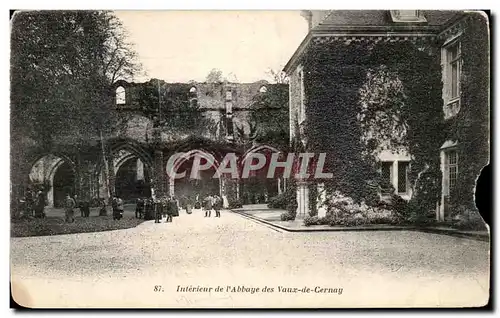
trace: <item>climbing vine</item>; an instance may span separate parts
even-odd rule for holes
[[[308,148],[315,152],[327,152],[326,170],[333,172],[334,177],[325,184],[330,191],[338,190],[359,201],[371,196],[376,189],[368,184],[380,178],[377,169],[375,149],[383,142],[407,148],[412,157],[412,168],[410,174],[410,182],[415,185],[413,200],[418,208],[416,213],[422,213],[434,207],[440,195],[439,148],[443,142],[442,86],[440,72],[440,60],[434,43],[420,44],[407,41],[392,43],[372,43],[354,42],[349,44],[335,43],[316,45],[313,53],[304,61],[307,113]]]
[[[153,125],[157,126],[161,126],[162,130],[169,131],[174,131],[179,134],[199,132],[200,129],[204,131],[209,127],[213,128],[214,123],[203,116],[203,112],[198,103],[195,94],[189,93],[192,85],[183,83],[168,84],[161,80],[151,79],[150,81],[142,84],[137,88],[137,93],[136,102],[141,108],[142,112],[153,120]]]
[[[490,50],[487,17],[475,12],[470,14],[464,25],[464,32],[460,38],[462,62],[461,85],[461,104],[459,113],[450,119],[446,125],[447,140],[457,141],[457,148],[459,172],[457,176],[456,185],[450,196],[452,206],[463,206],[468,209],[476,210],[473,202],[476,180],[480,173],[482,168],[489,163],[489,108],[489,77],[490,69],[489,54]]]

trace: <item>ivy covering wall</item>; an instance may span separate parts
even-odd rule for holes
[[[304,62],[305,78],[306,108],[308,143],[308,150],[314,152],[327,152],[325,169],[333,174],[333,179],[325,180],[327,189],[331,192],[337,190],[351,197],[357,202],[376,197],[373,192],[377,189],[369,185],[374,181],[379,183],[379,176],[376,157],[372,152],[381,141],[366,139],[365,123],[369,122],[378,129],[379,134],[393,143],[406,147],[413,156],[410,182],[415,185],[413,198],[414,206],[419,210],[414,213],[422,213],[433,208],[440,197],[441,174],[439,166],[439,148],[443,142],[442,88],[439,57],[436,43],[416,43],[407,42],[355,42],[348,44],[341,42],[314,44],[312,49],[313,53],[308,55]],[[361,93],[366,87],[367,74],[381,67],[396,75],[402,86],[402,94],[391,94],[384,100],[372,102],[369,109],[363,111]],[[385,125],[378,113],[396,111],[404,133],[396,133],[392,125]],[[391,85],[387,85],[387,90],[392,90]]]
[[[480,174],[482,168],[489,163],[489,142],[490,128],[489,107],[490,84],[489,77],[490,69],[489,54],[490,50],[488,38],[489,38],[487,21],[485,17],[478,13],[471,13],[465,24],[464,32],[460,38],[462,59],[461,94],[461,107],[457,115],[446,122],[446,139],[457,141],[458,171],[456,186],[452,191],[450,204],[456,208],[461,206],[467,209],[475,210],[474,195],[476,180]]]

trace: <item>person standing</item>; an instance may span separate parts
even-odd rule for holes
[[[45,216],[44,209],[46,205],[45,195],[44,195],[42,191],[39,191],[37,197],[36,205],[35,210],[35,217],[42,218]]]
[[[82,209],[80,200],[77,194],[74,195],[74,199],[76,206],[74,207],[79,208],[81,216],[82,217],[84,217],[84,210]]]
[[[155,215],[155,223],[161,223],[162,213],[161,203],[159,199],[153,198],[153,202],[152,202]]]
[[[136,218],[140,218],[142,219],[144,215],[144,211],[145,205],[144,199],[138,197],[136,205],[135,216]]]
[[[74,209],[76,206],[75,200],[68,194],[67,194],[64,202],[65,210],[65,221],[69,223],[73,223],[74,221]]]
[[[124,203],[122,199],[118,197],[117,198],[117,212],[116,219],[119,220],[123,217],[124,209]]]
[[[187,215],[188,214],[192,214],[192,210],[193,206],[192,198],[193,197],[190,196],[186,197],[185,207]]]
[[[151,220],[156,219],[155,211],[154,210],[154,206],[152,198],[147,198],[145,201],[145,214],[144,219],[147,220]]]
[[[89,200],[85,199],[80,202],[80,208],[83,212],[83,216],[87,218],[90,216],[90,204]]]
[[[172,222],[172,218],[174,211],[173,212],[172,200],[171,198],[167,198],[165,209],[166,214],[166,218],[165,223]]]
[[[211,195],[208,195],[204,200],[205,217],[211,217],[211,212],[213,205],[212,199]]]
[[[106,201],[105,199],[101,199],[100,201],[100,205],[99,216],[106,216],[107,214],[107,206]]]
[[[179,216],[179,203],[176,197],[174,195],[171,199],[172,215],[172,216],[177,217]]]
[[[214,217],[219,217],[220,219],[220,211],[222,208],[222,199],[217,195],[215,195],[213,196],[214,200],[214,209],[216,213],[216,216]]]
[[[202,202],[200,202],[199,197],[199,195],[197,195],[195,199],[194,205],[194,209],[198,211],[202,210],[203,206],[202,207]]]

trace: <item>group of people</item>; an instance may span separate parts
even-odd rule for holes
[[[145,218],[147,219],[154,215],[155,223],[160,223],[162,218],[166,217],[166,222],[172,222],[172,218],[179,215],[179,208],[177,199],[174,197],[170,197],[167,196],[159,198],[141,198],[137,199],[135,213],[135,218]]]
[[[139,198],[136,202],[135,217],[150,219],[154,217],[156,223],[160,223],[162,219],[166,217],[166,222],[172,222],[174,216],[179,216],[179,208],[185,209],[188,214],[192,213],[193,209],[198,209],[205,212],[205,217],[211,217],[212,210],[215,210],[215,217],[221,217],[220,212],[223,206],[223,201],[217,194],[207,196],[200,201],[198,195],[194,201],[183,197],[179,202],[175,196],[167,196],[159,198]],[[79,199],[77,195],[73,197],[67,194],[64,202],[66,222],[74,223],[74,209],[79,208],[82,217],[89,217],[90,213],[90,203]],[[114,196],[111,201],[113,217],[114,220],[119,220],[123,217],[124,209],[124,202],[121,198]],[[106,215],[106,202],[102,199],[99,215]]]
[[[44,192],[40,190],[36,191],[28,189],[24,198],[19,201],[22,205],[22,211],[24,211],[24,215],[33,216],[39,218],[44,218],[45,214],[44,210],[47,204],[46,196]]]
[[[222,199],[217,195],[208,195],[208,196],[204,198],[201,207],[205,212],[205,217],[211,217],[211,213],[213,209],[216,213],[215,217],[220,217],[220,210],[222,209],[223,205]]]
[[[73,198],[69,193],[67,193],[64,202],[65,214],[65,218],[66,222],[70,223],[74,222],[74,210],[78,208],[80,211],[81,217],[89,217],[90,215],[90,202],[87,200],[80,200],[76,194]]]
[[[220,210],[222,209],[223,205],[222,199],[217,195],[209,195],[200,201],[198,196],[193,200],[186,197],[181,197],[179,201],[175,196],[167,196],[159,198],[141,198],[137,199],[135,213],[135,218],[144,218],[149,219],[150,216],[154,216],[155,223],[160,223],[162,219],[166,217],[165,222],[172,222],[174,216],[179,216],[179,210],[184,209],[187,214],[192,214],[194,208],[205,212],[205,217],[210,217],[213,209],[215,211],[216,217],[220,217]]]

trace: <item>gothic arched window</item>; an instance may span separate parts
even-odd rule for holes
[[[266,93],[267,91],[267,87],[266,86],[262,86],[259,91],[261,93]]]
[[[126,104],[126,96],[124,87],[120,86],[116,89],[116,103],[117,105],[121,105]]]

